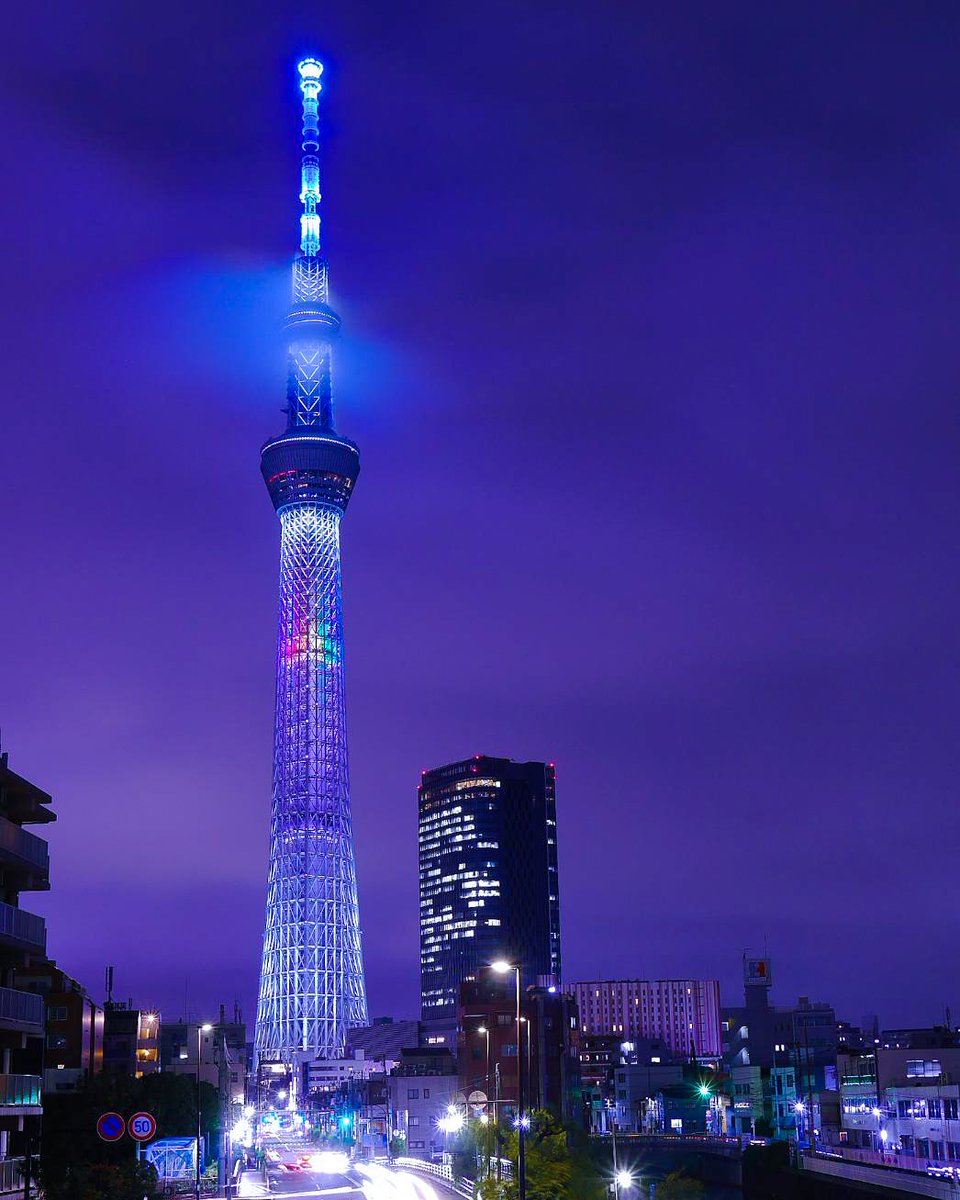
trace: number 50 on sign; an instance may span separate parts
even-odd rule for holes
[[[130,1136],[139,1141],[146,1141],[152,1138],[156,1133],[157,1125],[155,1118],[150,1114],[145,1112],[139,1112],[130,1117],[127,1126]]]

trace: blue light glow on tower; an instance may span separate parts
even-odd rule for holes
[[[270,862],[256,1035],[259,1060],[297,1065],[310,1059],[343,1057],[347,1029],[367,1022],[353,839],[344,697],[343,634],[339,527],[360,468],[357,446],[334,431],[331,368],[332,348],[341,322],[329,305],[327,264],[320,254],[318,103],[323,65],[309,57],[298,65],[303,103],[300,254],[293,266],[292,303],[284,321],[288,347],[287,430],[262,446],[261,469],[281,525],[280,584]]]

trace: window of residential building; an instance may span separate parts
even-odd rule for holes
[[[907,1060],[906,1073],[908,1078],[938,1078],[942,1072],[941,1060],[921,1060]]]

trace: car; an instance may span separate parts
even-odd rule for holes
[[[308,1156],[310,1168],[318,1173],[327,1174],[342,1174],[348,1170],[350,1163],[349,1156],[344,1151],[326,1150]]]

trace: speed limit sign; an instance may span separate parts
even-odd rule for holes
[[[138,1112],[129,1118],[127,1125],[128,1131],[135,1140],[142,1142],[147,1141],[154,1137],[157,1129],[156,1119],[150,1114],[146,1112]]]

